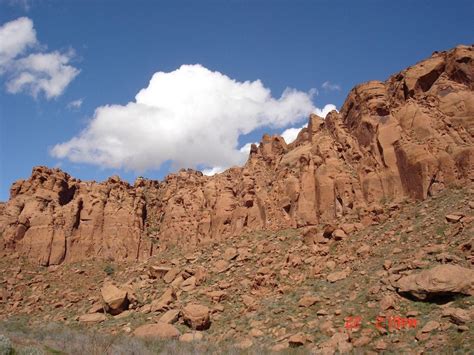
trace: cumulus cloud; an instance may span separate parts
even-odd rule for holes
[[[250,144],[238,149],[238,138],[261,127],[283,128],[299,122],[317,109],[313,106],[311,94],[287,88],[279,98],[274,98],[260,80],[239,82],[215,71],[211,71],[200,65],[184,65],[174,71],[155,73],[146,88],[142,89],[136,96],[135,100],[125,105],[108,105],[97,108],[88,126],[79,134],[68,141],[54,146],[50,153],[57,158],[66,158],[74,162],[88,163],[110,168],[123,168],[140,172],[151,169],[158,169],[165,161],[171,161],[174,168],[204,166],[206,173],[212,173],[230,166],[243,163],[248,155]]]
[[[331,83],[330,81],[325,81],[321,86],[324,90],[329,91],[340,91],[341,89],[340,85]]]
[[[0,73],[5,70],[7,65],[16,57],[24,52],[29,47],[37,45],[36,33],[33,27],[33,23],[29,18],[21,17],[16,20],[6,23],[0,27]]]
[[[238,150],[243,154],[248,155],[250,154],[251,145],[254,144],[258,145],[258,142],[249,142],[251,143],[247,143]]]
[[[44,53],[37,51],[41,47],[37,39],[32,20],[26,17],[22,17],[6,23],[0,27],[0,75],[4,74],[7,78],[6,83],[6,88],[9,93],[15,94],[21,92],[25,92],[36,98],[42,92],[48,100],[62,94],[71,81],[79,74],[79,70],[69,64],[74,56],[74,51],[70,50],[63,53],[56,51]],[[27,55],[25,52],[30,49],[36,49],[36,51]]]
[[[224,167],[217,166],[219,167],[216,167],[205,169],[202,170],[202,173],[207,176],[212,176],[216,174],[221,173],[226,170],[225,169]]]
[[[289,128],[284,131],[283,132],[281,135],[284,139],[287,144],[292,143],[297,137],[300,131],[308,125],[304,125],[304,126],[297,128]]]
[[[81,99],[74,100],[70,102],[67,104],[67,108],[72,109],[70,110],[79,109],[82,105],[83,101],[82,97]]]
[[[326,118],[327,114],[334,110],[338,111],[335,105],[331,104],[326,104],[323,109],[319,109],[317,107],[315,111],[314,112],[314,113],[323,118]]]
[[[285,140],[286,144],[292,143],[297,137],[299,133],[303,128],[307,127],[307,124],[304,125],[300,127],[295,127],[286,129],[281,135]],[[337,110],[335,105],[331,104],[326,104],[323,109],[318,109],[317,107],[314,113],[323,118],[326,118],[327,114],[333,110]]]

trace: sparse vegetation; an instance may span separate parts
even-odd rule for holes
[[[111,264],[107,264],[104,268],[104,272],[108,275],[110,276],[114,274],[115,273],[115,269]]]

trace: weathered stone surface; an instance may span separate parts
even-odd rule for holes
[[[189,304],[184,307],[182,311],[183,319],[187,325],[188,325],[193,329],[200,330],[204,330],[209,328],[211,323],[210,318],[210,311],[208,307],[202,305],[196,304]]]
[[[105,314],[101,313],[92,313],[88,314],[85,314],[80,316],[78,320],[83,323],[99,323],[105,321],[107,318]]]
[[[346,270],[330,273],[327,277],[327,281],[331,282],[331,283],[345,279],[350,273],[350,270],[346,269]]]
[[[151,338],[168,339],[179,338],[180,334],[179,330],[177,328],[170,324],[158,322],[154,324],[149,324],[138,327],[133,333],[134,336],[141,338]]]
[[[459,325],[466,324],[464,323],[469,323],[471,320],[471,314],[466,309],[447,307],[449,308],[443,309],[442,314],[443,317],[448,317],[452,323]]]
[[[437,266],[429,270],[425,270],[419,273],[403,277],[398,282],[398,292],[403,293],[408,293],[419,299],[428,299],[433,297],[458,294],[474,295],[474,270],[455,265],[446,264]]]
[[[101,293],[103,300],[106,305],[106,309],[109,313],[113,314],[117,314],[125,310],[128,306],[127,292],[124,290],[122,290],[110,283],[106,283],[101,289]]]
[[[367,223],[376,222],[384,201],[396,201],[406,198],[424,199],[437,194],[449,185],[458,184],[474,179],[474,46],[459,46],[449,51],[434,53],[431,57],[392,76],[384,82],[372,81],[357,86],[351,90],[339,112],[333,111],[324,120],[314,114],[309,117],[308,127],[303,129],[293,143],[287,144],[282,137],[265,135],[259,145],[252,145],[247,163],[211,177],[192,170],[183,170],[168,176],[161,182],[140,178],[132,185],[115,176],[103,182],[88,182],[73,178],[59,169],[35,167],[29,179],[18,181],[12,185],[9,201],[0,209],[0,249],[8,249],[46,266],[92,258],[115,260],[142,260],[157,254],[167,243],[179,243],[185,248],[255,230],[319,226],[334,223],[342,217]],[[352,226],[341,226],[342,233],[336,232],[337,238],[351,233]],[[235,251],[231,248],[222,258],[234,260]]]
[[[176,294],[173,288],[168,288],[162,295],[159,299],[152,301],[150,309],[151,312],[161,311],[167,309],[168,306],[175,300],[176,300]]]
[[[180,313],[180,311],[175,309],[165,312],[160,318],[159,321],[163,323],[173,324],[178,320]]]
[[[309,307],[320,301],[320,298],[316,296],[306,295],[307,296],[303,296],[298,302],[298,306],[301,307]]]

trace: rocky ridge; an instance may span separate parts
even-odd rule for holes
[[[232,168],[211,178],[192,170],[184,170],[168,176],[161,182],[138,178],[132,186],[115,175],[102,183],[81,181],[58,169],[35,167],[29,180],[21,180],[12,185],[10,199],[0,210],[0,249],[17,253],[44,266],[95,258],[110,260],[145,260],[178,243],[188,249],[258,230],[273,231],[299,227],[308,239],[316,240],[332,234],[342,239],[353,231],[385,219],[384,206],[389,201],[395,204],[406,198],[422,200],[438,194],[449,186],[466,184],[474,179],[474,46],[459,46],[446,52],[436,52],[429,58],[392,76],[384,82],[372,81],[356,86],[349,94],[340,112],[333,111],[324,120],[312,114],[306,127],[292,144],[286,144],[282,137],[265,135],[258,146],[252,145],[248,161],[243,167]]]

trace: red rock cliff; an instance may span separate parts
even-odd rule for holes
[[[385,82],[373,81],[359,85],[350,92],[339,113],[332,111],[325,120],[313,115],[309,119],[309,124],[292,144],[288,144],[280,137],[264,136],[259,146],[253,146],[247,163],[242,168],[233,168],[213,177],[207,177],[196,171],[186,170],[170,175],[162,182],[138,179],[133,186],[114,176],[101,183],[80,181],[57,169],[35,167],[29,180],[15,182],[12,187],[10,200],[0,208],[0,249],[13,250],[44,265],[51,265],[94,257],[114,259],[141,259],[158,252],[168,243],[177,243],[187,247],[254,230],[314,226],[345,220],[359,220],[373,213],[380,213],[384,202],[406,198],[424,199],[441,191],[448,185],[474,179],[474,46],[460,46],[447,52],[434,53],[431,57],[391,77]]]

